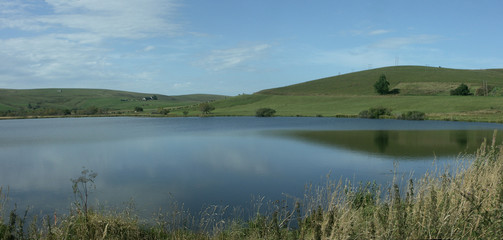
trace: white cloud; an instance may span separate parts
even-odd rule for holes
[[[391,38],[385,39],[376,43],[370,45],[371,48],[396,49],[413,45],[422,44],[428,44],[433,43],[439,40],[439,36],[429,35],[416,35],[418,36],[403,37]]]
[[[136,40],[154,37],[170,37],[180,33],[182,27],[172,21],[177,9],[176,0],[65,0],[26,1],[13,0],[0,2],[0,31],[7,34],[0,34],[0,87],[7,88],[62,87],[113,87],[128,86],[137,79],[152,79],[154,74],[143,69],[131,70],[127,61],[122,61],[118,56],[122,54],[115,48],[117,44],[116,40],[127,39],[126,44],[137,44]],[[154,46],[148,45],[142,51],[147,52],[154,50]],[[136,45],[128,49],[138,49]]]
[[[242,67],[246,63],[250,61],[258,58],[264,54],[271,46],[268,44],[260,44],[251,46],[232,48],[226,49],[214,50],[207,56],[201,60],[197,62],[197,65],[203,66],[206,70],[217,71],[225,70],[237,67]]]
[[[156,35],[176,35],[181,27],[177,24],[171,23],[168,18],[172,16],[176,7],[173,1],[151,0],[123,0],[119,1],[109,0],[45,0],[53,9],[55,14],[47,16],[40,16],[36,19],[42,23],[50,25],[54,27],[63,27],[95,34],[105,38],[123,38],[136,39]]]
[[[183,89],[188,88],[192,86],[192,82],[185,82],[183,83],[177,83],[173,84],[173,88],[178,89]]]
[[[153,50],[156,48],[153,46],[148,46],[143,49],[144,52],[148,52]]]
[[[369,32],[368,34],[371,35],[380,35],[385,34],[391,32],[390,30],[380,29],[376,30],[374,30]]]

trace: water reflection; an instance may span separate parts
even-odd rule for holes
[[[320,181],[329,172],[337,178],[365,181],[375,180],[380,183],[390,180],[394,160],[409,158],[415,161],[401,161],[399,170],[406,173],[412,170],[419,175],[428,170],[434,157],[454,156],[463,151],[472,152],[478,147],[483,138],[490,138],[493,130],[472,130],[480,128],[488,129],[503,128],[499,125],[447,122],[412,122],[384,120],[313,118],[86,118],[82,119],[49,119],[0,121],[0,186],[10,187],[9,197],[14,204],[32,206],[37,214],[41,209],[49,212],[67,209],[73,199],[70,178],[78,177],[83,165],[97,173],[95,199],[104,204],[119,205],[132,199],[147,214],[169,205],[173,196],[187,207],[197,211],[205,204],[218,204],[236,206],[248,204],[252,196],[265,196],[274,200],[283,198],[283,193],[294,196],[302,196],[305,183]],[[462,130],[441,130],[437,129],[466,129]]]
[[[342,148],[367,154],[375,154],[384,155],[389,157],[412,158],[455,156],[461,153],[474,153],[484,139],[492,142],[493,130],[409,130],[373,130],[351,131],[314,131],[302,130],[300,131],[282,131],[280,135],[312,143],[335,147]],[[498,143],[502,141],[501,133],[496,140]]]

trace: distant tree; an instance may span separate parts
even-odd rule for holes
[[[183,110],[183,115],[186,116],[189,114],[189,111],[185,110],[184,112]]]
[[[256,111],[256,117],[273,117],[276,112],[274,109],[268,108],[261,108]]]
[[[160,114],[166,115],[170,113],[170,110],[168,109],[159,108],[158,111],[159,115]]]
[[[134,109],[135,112],[143,112],[143,108],[139,106],[136,106]]]
[[[467,85],[465,84],[461,84],[455,89],[450,91],[450,95],[458,95],[462,96],[473,95],[470,91]]]
[[[154,95],[150,98],[153,100],[158,100],[158,97],[155,95]]]
[[[202,113],[204,114],[208,114],[212,111],[215,110],[215,107],[210,104],[206,102],[204,103],[199,104],[199,108]]]
[[[381,74],[378,81],[374,84],[374,87],[375,91],[381,95],[384,95],[389,93],[389,85],[390,85],[386,78],[385,74]]]
[[[63,115],[71,115],[71,110],[69,109],[64,109],[63,111]]]

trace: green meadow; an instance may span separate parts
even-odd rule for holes
[[[427,113],[427,119],[442,120],[477,121],[488,122],[499,122],[503,121],[503,97],[499,96],[489,97],[467,96],[379,96],[375,95],[371,96],[302,96],[268,95],[255,94],[249,95],[239,96],[222,101],[218,101],[214,103],[216,108],[213,112],[214,115],[228,116],[253,116],[256,110],[263,107],[271,108],[276,110],[276,116],[303,116],[344,117],[357,117],[359,112],[374,107],[384,107],[392,109],[394,115],[410,111],[419,111]]]

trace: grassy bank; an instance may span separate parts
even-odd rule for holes
[[[71,211],[66,215],[28,219],[23,211],[19,212],[14,209],[7,209],[5,190],[1,191],[0,212],[0,238],[5,239],[502,239],[503,232],[503,147],[497,145],[494,141],[484,142],[476,153],[465,157],[471,164],[462,164],[453,172],[441,170],[427,174],[419,180],[402,181],[398,177],[387,186],[380,186],[370,183],[354,183],[328,178],[325,186],[307,186],[305,195],[301,198],[288,198],[283,201],[268,202],[258,199],[250,210],[250,216],[244,216],[243,211],[232,210],[226,207],[211,206],[194,216],[175,203],[168,211],[158,213],[148,220],[140,219],[129,207],[116,211],[101,208],[84,211],[79,203],[72,205]]]
[[[469,96],[465,97],[457,96],[345,96],[301,96],[267,95],[253,94],[255,95],[244,95],[219,101],[213,103],[216,108],[212,113],[218,116],[253,116],[257,109],[266,107],[276,110],[275,116],[316,116],[333,117],[340,116],[357,117],[359,112],[374,107],[385,107],[391,109],[393,114],[399,115],[408,111],[420,111],[426,113],[427,119],[438,120],[476,121],[487,122],[503,122],[503,97],[487,97]]]

